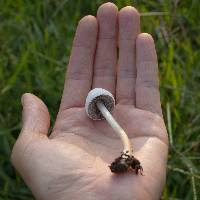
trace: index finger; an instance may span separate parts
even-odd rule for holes
[[[97,34],[98,27],[96,18],[92,16],[87,16],[82,18],[79,23],[76,32],[74,40],[70,58],[64,88],[60,108],[61,111],[72,107],[79,107],[84,106],[86,97],[91,88],[92,80],[93,68],[93,64],[95,53]]]

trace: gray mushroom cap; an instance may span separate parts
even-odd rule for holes
[[[92,90],[88,93],[88,95],[86,99],[85,108],[86,112],[89,117],[90,118],[94,120],[100,120],[105,118],[103,116],[96,105],[97,101],[102,101],[102,102],[108,110],[110,112],[112,112],[114,108],[115,104],[115,100],[112,94],[108,91],[104,89],[100,88],[96,88]]]

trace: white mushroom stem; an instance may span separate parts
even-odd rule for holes
[[[124,130],[123,130],[107,109],[103,103],[104,102],[98,101],[96,103],[98,108],[104,117],[110,125],[118,135],[121,139],[123,143],[124,148],[124,152],[128,152],[127,154],[131,155],[132,154],[132,150],[129,138],[128,137]]]

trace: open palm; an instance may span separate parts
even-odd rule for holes
[[[23,112],[23,127],[20,135],[13,149],[12,156],[12,162],[34,194],[37,199],[46,200],[56,199],[60,200],[71,199],[106,200],[159,199],[165,182],[168,143],[166,130],[162,115],[159,96],[156,54],[152,37],[147,34],[140,34],[139,13],[132,7],[125,7],[119,12],[114,4],[106,3],[99,8],[96,18],[92,16],[86,16],[79,22],[74,41],[60,108],[51,136],[47,136],[50,122],[48,110],[42,101],[32,94],[26,94],[22,96]],[[144,170],[144,176],[137,175],[133,172],[118,175],[112,174],[108,166],[122,151],[122,143],[105,121],[93,121],[88,118],[85,112],[84,105],[87,94],[91,89],[99,87],[109,90],[116,98],[116,105],[113,115],[131,139],[135,157],[139,159]],[[119,58],[117,58],[117,45],[119,49]]]

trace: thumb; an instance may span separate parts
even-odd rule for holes
[[[25,93],[22,97],[22,100],[21,98],[23,108],[22,115],[22,124],[23,122],[21,134],[25,133],[23,132],[28,132],[31,134],[42,134],[40,133],[47,135],[48,133],[49,128],[50,124],[50,118],[48,110],[46,106],[44,103],[42,103],[44,102],[34,95],[29,93]]]
[[[32,94],[28,93],[27,93],[22,96],[21,102],[22,101],[23,108],[22,115],[22,129],[20,134],[13,148],[11,155],[11,161],[18,170],[19,171],[20,171],[22,160],[23,162],[23,155],[25,150],[32,142],[41,140],[42,139],[47,138],[48,131],[50,124],[50,118],[48,110],[45,104],[39,98]],[[43,136],[45,137],[40,137]]]

